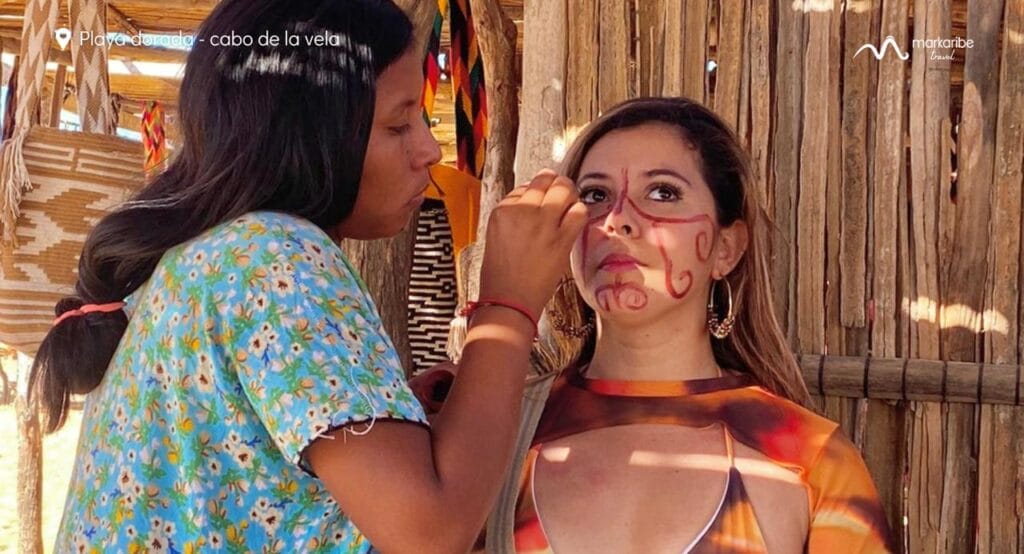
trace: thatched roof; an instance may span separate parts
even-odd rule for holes
[[[111,92],[127,100],[122,125],[133,127],[143,101],[159,100],[169,107],[169,118],[173,127],[173,112],[176,105],[182,65],[186,56],[183,51],[154,47],[115,46],[110,51],[110,76]],[[108,30],[112,32],[158,34],[193,34],[218,0],[109,0],[108,5]],[[7,81],[11,56],[18,52],[25,0],[0,2],[0,37],[5,59],[3,80]],[[438,93],[434,115],[442,121],[434,130],[445,151],[446,160],[454,159],[454,113],[450,87],[442,86]],[[966,2],[959,0],[952,3],[953,37],[966,37]],[[501,4],[520,30],[519,51],[522,47],[523,0],[501,0]],[[951,76],[955,91],[962,85],[963,59],[954,60]],[[55,50],[51,54],[52,62],[70,64],[70,52]],[[708,41],[710,58],[714,58],[718,48],[713,23]],[[67,0],[61,2],[61,25],[68,25]],[[442,38],[442,50],[449,46],[449,37],[446,28]],[[52,86],[56,63],[48,72],[48,86]],[[64,107],[73,110],[74,95],[70,95]],[[710,17],[717,18],[716,10],[712,9]],[[69,75],[68,83],[75,83]]]
[[[110,51],[110,78],[111,92],[125,99],[121,123],[124,127],[137,128],[142,103],[149,100],[159,100],[169,108],[168,117],[172,128],[180,81],[181,71],[186,55],[184,51],[155,47],[113,46]],[[130,34],[193,34],[218,0],[109,0],[108,5],[108,31]],[[19,48],[25,0],[0,2],[0,41],[5,58],[3,78],[7,83],[13,58]],[[454,113],[450,87],[441,87],[436,101],[435,116],[442,122],[433,130],[444,147],[446,160],[454,159]],[[57,64],[69,65],[68,83],[73,84],[70,52],[53,49],[51,53],[51,66],[47,73],[47,90],[51,89]],[[522,30],[523,0],[503,0],[503,5]],[[68,1],[62,0],[58,26],[68,26]],[[63,109],[75,110],[75,96],[69,94]],[[442,41],[442,48],[448,48],[448,35],[446,31]],[[174,138],[173,129],[169,129],[170,139]]]

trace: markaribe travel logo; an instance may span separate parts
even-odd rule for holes
[[[972,48],[974,43],[973,39],[965,39],[961,37],[956,37],[949,39],[912,39],[911,49],[924,50],[929,51],[929,59],[936,60],[953,60],[952,50]],[[894,37],[890,35],[877,47],[870,43],[862,45],[855,53],[853,58],[857,58],[863,51],[868,50],[875,59],[880,61],[891,51],[904,62],[911,57],[909,52],[903,52]],[[945,54],[939,51],[946,50]]]
[[[893,36],[890,35],[883,41],[880,49],[875,47],[873,44],[865,44],[861,46],[853,56],[855,58],[865,50],[870,50],[876,60],[882,60],[883,58],[890,48],[895,51],[896,55],[902,60],[906,60],[910,57],[909,53],[905,53],[901,51]]]

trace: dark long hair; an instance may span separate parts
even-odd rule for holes
[[[255,210],[273,210],[299,216],[326,230],[347,218],[355,203],[374,112],[376,77],[413,44],[413,26],[403,12],[389,0],[224,0],[215,8],[196,35],[181,84],[179,105],[182,145],[168,169],[137,193],[128,203],[102,219],[87,237],[80,258],[75,295],[60,301],[55,308],[57,316],[86,304],[120,302],[148,280],[166,251],[218,225]],[[47,432],[58,429],[65,420],[70,394],[85,394],[99,385],[129,321],[125,311],[71,317],[52,328],[40,345],[30,377],[29,389],[42,394]],[[306,43],[306,37],[325,36],[320,45]],[[299,44],[285,40],[285,34],[299,37]],[[224,46],[249,39],[252,45]],[[259,37],[277,37],[277,44]]]
[[[808,393],[795,358],[789,347],[774,312],[767,258],[770,234],[748,157],[735,133],[721,118],[703,105],[685,98],[637,98],[620,103],[587,126],[577,138],[563,160],[561,173],[575,179],[588,152],[599,140],[612,131],[653,123],[670,124],[699,155],[702,175],[709,187],[716,204],[716,223],[723,228],[739,221],[745,221],[749,232],[748,248],[735,268],[726,277],[734,293],[734,309],[737,313],[733,332],[725,339],[712,341],[713,352],[719,365],[751,374],[758,383],[774,393],[802,404],[808,403]],[[589,360],[595,349],[596,334],[593,330],[574,336],[556,331],[552,338],[556,352],[545,352],[543,358],[565,366]],[[548,307],[571,325],[580,328],[594,317],[593,310],[586,305],[575,286],[560,286]],[[727,301],[721,287],[716,287],[716,306],[723,306]]]

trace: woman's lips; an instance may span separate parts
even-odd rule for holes
[[[417,195],[412,198],[407,202],[407,206],[417,208],[424,203],[425,197],[426,192],[429,187],[428,186],[423,188]]]
[[[643,265],[637,260],[630,256],[622,254],[611,254],[602,259],[598,266],[598,271],[604,271],[613,273],[631,271]]]

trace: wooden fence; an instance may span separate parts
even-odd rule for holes
[[[1024,148],[1024,0],[568,0],[525,2],[522,104],[517,172],[521,177],[552,161],[580,126],[614,103],[636,95],[682,95],[704,100],[737,128],[750,150],[767,211],[776,225],[773,264],[777,306],[796,352],[888,360],[885,372],[896,381],[880,388],[861,373],[803,364],[825,414],[840,423],[861,450],[875,478],[903,550],[914,552],[1019,552],[1024,550],[1024,417],[1019,406],[1020,372],[990,367],[1022,362],[1021,233]],[[966,367],[975,368],[971,383],[947,383],[941,376],[958,361],[958,380]],[[998,399],[982,392],[1007,386]]]

